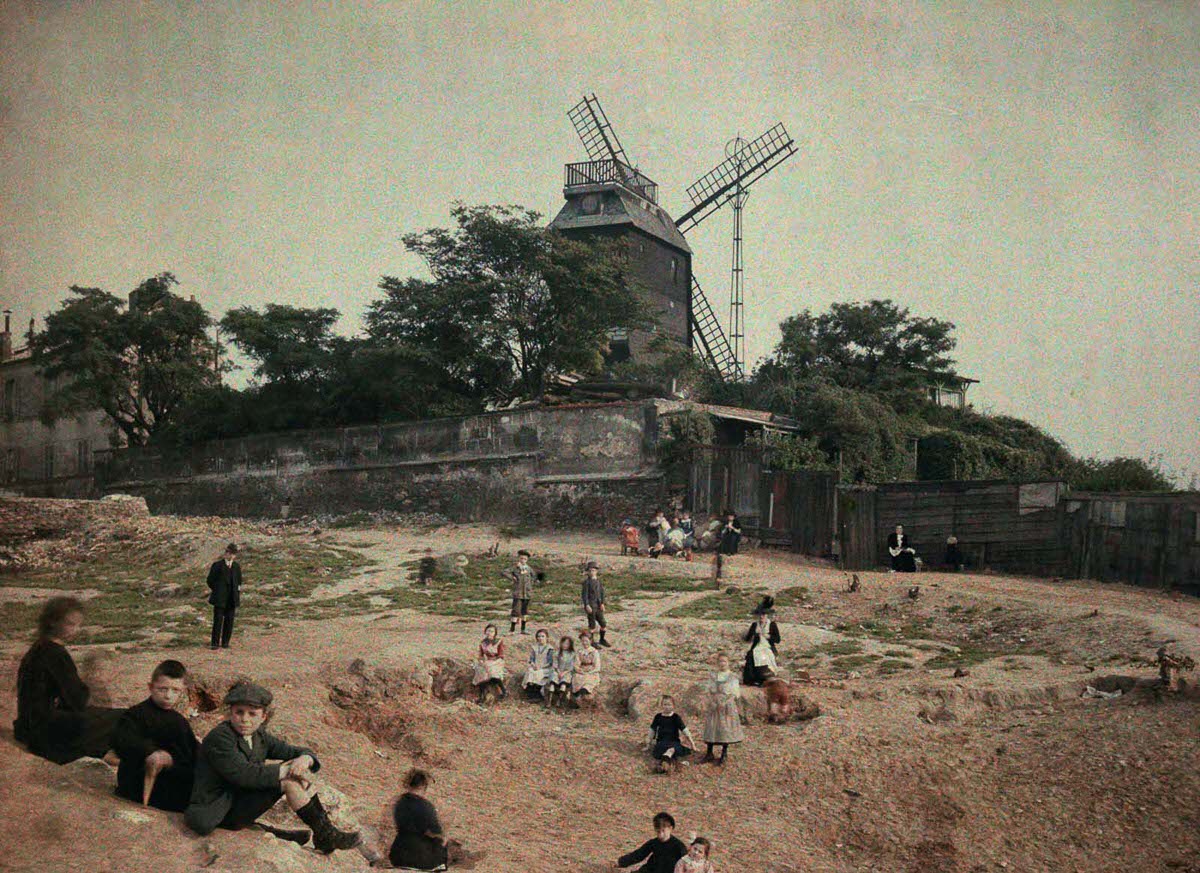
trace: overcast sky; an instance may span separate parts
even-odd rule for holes
[[[565,113],[586,93],[596,92],[633,162],[659,183],[661,204],[676,216],[687,209],[685,187],[723,158],[725,141],[785,122],[800,152],[752,188],[745,217],[747,346],[751,360],[771,351],[780,319],[805,308],[882,296],[957,325],[959,371],[982,381],[970,392],[977,408],[1029,418],[1084,455],[1161,455],[1170,469],[1200,471],[1200,5],[1192,2],[825,2],[733,6],[727,2],[532,5],[524,2],[354,4],[204,3],[0,2],[0,302],[21,326],[56,306],[72,283],[124,294],[149,275],[168,269],[217,317],[232,306],[273,301],[339,307],[351,332],[382,274],[409,276],[421,267],[401,250],[402,233],[448,223],[451,201],[524,203],[552,216],[561,204],[562,164],[586,158]],[[731,217],[722,211],[690,234],[696,272],[719,313],[727,310]]]

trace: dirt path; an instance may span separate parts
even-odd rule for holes
[[[275,730],[316,747],[327,779],[347,794],[357,819],[387,832],[387,809],[405,770],[414,763],[431,768],[437,780],[432,795],[448,828],[489,854],[483,870],[610,872],[616,857],[650,836],[650,817],[665,807],[689,830],[711,836],[720,873],[875,870],[890,873],[972,873],[995,870],[1168,871],[1199,857],[1200,747],[1195,741],[1197,698],[1129,694],[1115,700],[1080,700],[1073,689],[1106,671],[1146,679],[1154,670],[1139,661],[1172,636],[1179,650],[1196,655],[1200,605],[1140,590],[988,576],[922,574],[918,601],[904,596],[912,578],[863,573],[860,593],[845,593],[846,575],[780,554],[754,553],[734,560],[729,583],[745,591],[806,589],[805,600],[781,610],[784,662],[820,680],[801,689],[824,713],[813,721],[771,727],[754,721],[724,769],[691,765],[674,777],[654,776],[642,751],[648,721],[628,719],[616,691],[637,683],[678,695],[698,740],[703,724],[698,686],[715,651],[740,659],[748,613],[724,610],[708,589],[630,600],[610,617],[615,648],[604,653],[605,706],[596,712],[553,713],[511,700],[490,709],[396,692],[396,736],[361,731],[331,700],[331,687],[348,682],[353,660],[400,675],[435,656],[467,661],[478,640],[479,619],[392,609],[239,630],[233,652],[146,648],[129,654],[101,646],[96,681],[120,702],[140,699],[149,670],[162,656],[183,657],[197,676],[216,687],[246,674],[270,685],[278,694]],[[251,833],[219,833],[204,841],[185,834],[178,816],[129,817],[135,809],[106,795],[104,780],[35,760],[16,747],[7,728],[0,735],[0,834],[0,856],[15,870],[191,870],[211,859],[209,869],[286,871],[365,869],[354,854],[324,859]],[[375,565],[317,587],[312,599],[383,592],[405,581],[405,565],[430,545],[439,555],[481,552],[498,539],[489,528],[457,527],[424,534],[385,529],[330,531],[321,535],[375,559]],[[538,556],[623,566],[610,540],[543,532],[520,541]],[[952,648],[991,646],[963,679],[925,664]],[[659,561],[654,571],[706,579],[709,564]],[[558,635],[581,626],[576,611],[560,610],[542,616]],[[672,610],[712,602],[716,617],[676,618]],[[0,649],[5,675],[12,676],[22,647],[12,642]],[[0,723],[7,725],[15,713],[10,681],[0,694]],[[216,722],[212,714],[193,722],[201,734]],[[1084,652],[1077,664],[1059,657],[1060,650]],[[528,639],[509,638],[519,660]],[[852,669],[837,666],[845,658],[865,660]],[[885,661],[906,663],[887,673]]]

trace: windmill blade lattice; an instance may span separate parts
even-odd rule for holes
[[[680,231],[686,233],[723,205],[730,194],[746,189],[755,181],[769,172],[797,151],[795,144],[781,122],[755,139],[747,143],[688,188],[687,192],[695,206],[677,220],[676,224]]]
[[[632,166],[596,97],[592,94],[586,97],[569,111],[568,115],[588,154],[590,161],[608,160],[615,160],[627,166]]]

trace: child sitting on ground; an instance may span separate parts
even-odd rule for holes
[[[695,743],[689,730],[680,715],[675,712],[673,698],[669,695],[664,695],[661,700],[660,711],[652,721],[649,747],[656,762],[658,773],[668,773],[673,768],[678,768],[680,760],[691,753],[695,747]],[[687,741],[686,747],[681,741],[684,737]]]
[[[571,687],[574,700],[577,704],[592,695],[600,684],[600,651],[593,647],[592,635],[585,631],[580,633],[580,649],[576,656],[574,674]]]
[[[551,673],[550,690],[548,701],[550,706],[563,706],[569,698],[573,682],[576,656],[573,639],[569,636],[563,636],[560,640],[559,648],[555,654]]]
[[[498,638],[498,630],[495,624],[490,623],[485,626],[484,635],[479,647],[472,681],[478,691],[478,699],[481,704],[485,702],[489,690],[494,690],[500,699],[506,696],[504,682],[506,675],[504,658],[505,654],[503,641]]]
[[[627,518],[622,523],[620,531],[621,553],[623,557],[630,554],[636,556],[640,554],[640,532],[632,520]]]
[[[188,805],[191,797],[198,743],[189,723],[175,708],[179,700],[186,697],[186,668],[178,660],[164,660],[154,669],[149,684],[149,698],[122,713],[112,735],[112,746],[120,757],[115,794],[129,800],[172,812],[182,812]]]
[[[250,682],[238,682],[225,695],[224,704],[229,707],[229,717],[207,734],[200,748],[190,804],[184,813],[187,826],[203,837],[219,827],[236,830],[254,825],[278,837],[304,845],[311,836],[307,830],[281,830],[255,821],[283,796],[297,816],[310,828],[314,847],[324,854],[357,846],[361,835],[340,830],[331,823],[319,797],[311,785],[310,775],[320,769],[320,763],[311,749],[291,745],[267,732],[263,727],[273,697],[268,689]]]
[[[684,843],[673,835],[676,822],[671,815],[664,811],[655,815],[652,822],[657,837],[647,841],[637,849],[619,858],[616,866],[624,868],[645,860],[645,864],[638,868],[638,873],[674,873],[677,862],[686,855],[688,850]]]
[[[554,661],[554,650],[549,644],[549,632],[545,629],[539,629],[535,636],[535,642],[531,649],[523,682],[527,700],[537,700],[546,696],[553,669]]]
[[[687,855],[679,860],[675,866],[674,873],[716,873],[715,868],[709,859],[711,848],[711,842],[703,837],[697,837],[691,843]]]

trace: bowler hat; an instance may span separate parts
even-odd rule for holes
[[[588,561],[585,566],[585,570],[599,569],[599,564],[595,561]]]
[[[262,686],[251,682],[237,682],[228,692],[223,701],[225,705],[231,706],[240,704],[266,708],[271,704],[273,697],[269,690]]]

